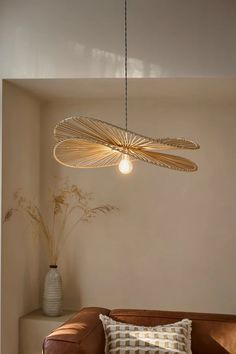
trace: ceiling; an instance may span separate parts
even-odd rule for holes
[[[217,78],[200,78],[178,79],[174,78],[144,79],[136,79],[129,79],[128,84],[128,93],[130,98],[154,98],[165,99],[208,100],[232,102],[236,102],[236,78],[225,78],[221,79]],[[87,99],[114,99],[123,97],[124,87],[124,79],[13,79],[8,81],[29,92],[42,101],[74,100]]]

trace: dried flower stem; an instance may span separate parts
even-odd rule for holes
[[[24,197],[17,191],[14,195],[16,206],[8,210],[5,215],[4,222],[9,221],[15,212],[20,212],[35,226],[39,227],[40,232],[45,238],[48,249],[49,256],[51,264],[57,264],[59,256],[69,237],[80,222],[87,222],[98,216],[100,214],[107,214],[118,209],[116,207],[109,205],[103,205],[95,207],[91,207],[90,204],[92,197],[90,193],[85,193],[76,185],[69,186],[68,184],[65,184],[52,195],[52,202],[49,209],[52,215],[51,230],[45,218],[42,214],[37,204],[30,200]],[[76,220],[70,227],[74,210],[80,212],[80,216]]]

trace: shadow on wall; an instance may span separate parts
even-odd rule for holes
[[[89,49],[83,45],[77,43],[75,44],[71,42],[70,45],[70,52],[76,52],[76,55],[84,62],[88,62],[92,61],[93,65],[91,69],[92,76],[96,77],[99,72],[101,77],[107,77],[112,76],[118,78],[124,76],[124,56],[118,55],[114,53],[102,50],[97,48]],[[129,77],[138,78],[145,78],[143,77],[153,78],[161,76],[161,68],[157,65],[152,63],[148,64],[144,63],[141,59],[129,58],[128,61],[128,71]]]

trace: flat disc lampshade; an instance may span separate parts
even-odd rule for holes
[[[80,116],[67,118],[55,126],[54,135],[57,141],[54,149],[54,157],[60,163],[66,166],[76,168],[96,168],[114,166],[118,165],[124,155],[128,155],[131,161],[141,160],[158,166],[186,172],[192,172],[197,170],[197,165],[190,160],[179,156],[163,153],[162,150],[190,149],[191,150],[200,148],[198,144],[182,138],[163,138],[157,139],[149,138],[144,136],[97,119]]]

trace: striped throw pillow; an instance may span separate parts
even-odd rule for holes
[[[104,315],[100,315],[100,320],[102,321],[104,329],[106,341],[105,354],[149,354],[147,353],[156,354],[192,354],[191,349],[191,321],[187,319],[171,324],[152,327],[137,326],[135,325],[118,322]]]

